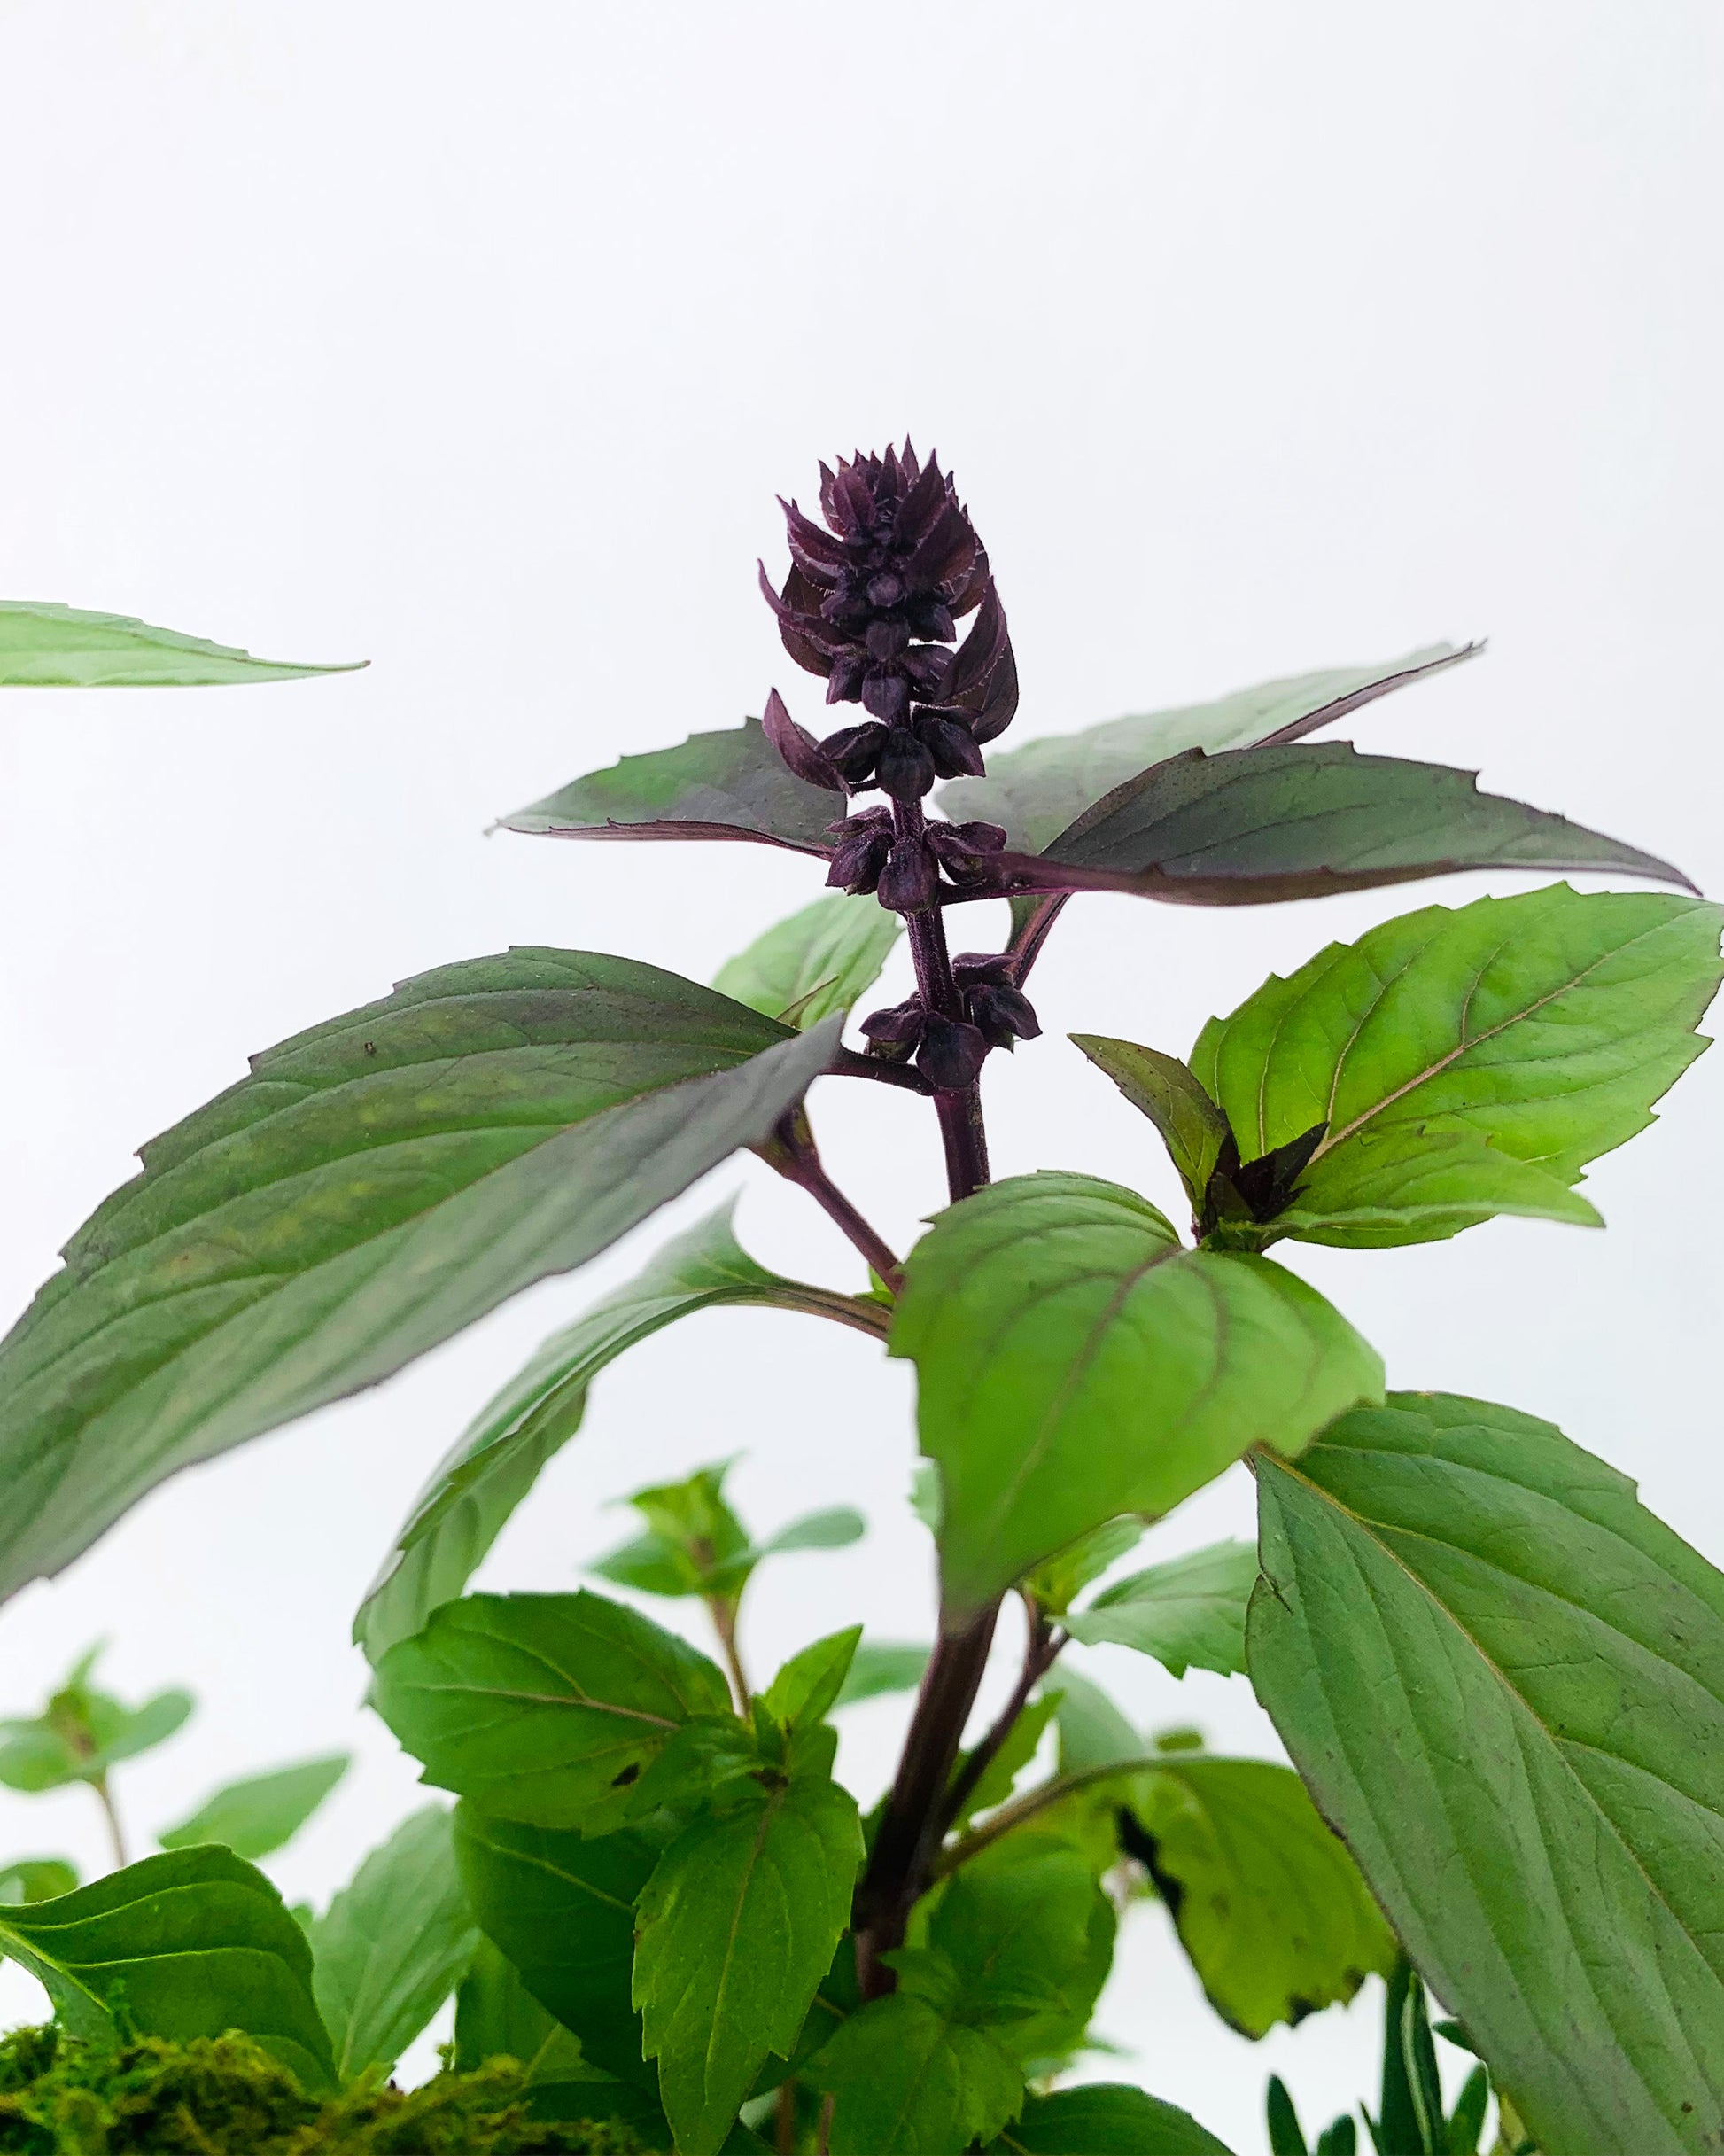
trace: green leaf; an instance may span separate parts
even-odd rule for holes
[[[536,1280],[584,1263],[742,1146],[758,1141],[832,1059],[837,1023],[801,1037],[697,985],[635,961],[555,951],[523,950],[444,968],[255,1059],[251,1076],[145,1149],[144,1174],[110,1197],[66,1247],[66,1260],[0,1347],[0,1596],[70,1561],[143,1493],[177,1470],[384,1377]]]
[[[1060,1740],[1059,1770],[1061,1776],[1085,1772],[1111,1764],[1147,1761],[1148,1754],[1145,1741],[1105,1691],[1068,1666],[1061,1666],[1056,1680],[1059,1694],[1056,1714]]]
[[[192,1695],[180,1689],[165,1690],[135,1709],[91,1686],[88,1680],[102,1648],[89,1649],[50,1700],[41,1716],[0,1721],[0,1785],[33,1794],[79,1782],[99,1783],[114,1764],[157,1747],[175,1733],[194,1709]]]
[[[940,790],[942,812],[957,820],[982,818],[1006,828],[1009,845],[1038,853],[1096,802],[1147,768],[1198,748],[1210,753],[1300,738],[1390,691],[1456,664],[1482,648],[1438,644],[1387,665],[1325,670],[1257,685],[1209,704],[1117,720],[1068,736],[1037,741],[1011,751],[990,751],[986,778],[956,780]]]
[[[338,1753],[231,1783],[218,1790],[182,1824],[157,1836],[161,1847],[170,1849],[207,1843],[221,1844],[252,1862],[273,1854],[291,1841],[339,1782],[351,1762],[349,1755]]]
[[[1516,1171],[1521,1163],[1561,1187],[1573,1183],[1585,1164],[1646,1127],[1655,1102],[1704,1048],[1692,1032],[1718,985],[1720,908],[1654,894],[1580,894],[1559,885],[1509,899],[1484,899],[1455,911],[1435,906],[1382,924],[1352,946],[1332,946],[1287,980],[1273,977],[1228,1018],[1208,1024],[1193,1053],[1193,1070],[1227,1114],[1246,1157],[1264,1154],[1321,1123],[1325,1128],[1285,1230],[1320,1240],[1377,1244],[1445,1236],[1492,1210],[1557,1210],[1561,1195]],[[1404,1230],[1392,1217],[1405,1203]]]
[[[423,1763],[424,1781],[455,1792],[497,1815],[531,1824],[602,1833],[620,1820],[631,1784],[677,1730],[696,1716],[725,1714],[730,1699],[724,1675],[706,1656],[632,1609],[584,1590],[572,1595],[475,1595],[436,1609],[423,1631],[393,1647],[377,1668],[372,1703],[408,1750]]]
[[[1078,1592],[1137,1545],[1146,1528],[1145,1521],[1127,1515],[1107,1522],[1075,1540],[1026,1577],[1025,1590],[1044,1614],[1062,1616]]]
[[[245,651],[156,627],[127,617],[74,609],[56,603],[0,601],[0,687],[181,687],[266,681],[355,670],[368,662],[321,665],[260,660]]]
[[[675,748],[625,758],[500,820],[501,828],[518,833],[586,839],[696,839],[754,840],[825,857],[835,849],[827,827],[844,812],[842,798],[796,778],[767,739],[758,720],[749,718],[742,728],[695,735]]]
[[[850,1010],[876,981],[901,932],[901,917],[883,909],[871,895],[856,897],[839,892],[820,899],[774,926],[721,969],[712,983],[717,990],[762,1013],[804,1029],[834,1015]]]
[[[967,2019],[991,2025],[996,2042],[1021,2066],[1080,2043],[1111,1964],[1115,1928],[1114,1908],[1097,1885],[1083,1853],[1060,1836],[1024,1829],[997,1843],[955,1873],[934,1910],[928,1926],[928,1944],[959,1972],[958,2011]]]
[[[829,2144],[831,2156],[949,2156],[995,2134],[1018,2112],[1025,2096],[1022,2073],[989,2030],[958,2022],[933,1999],[902,1989],[871,2002],[849,2019],[815,2055],[807,2074],[835,2102]]]
[[[1289,2092],[1278,2075],[1271,2075],[1266,2091],[1267,2124],[1272,2156],[1309,2156],[1306,2140]]]
[[[980,1777],[967,1801],[951,1820],[951,1831],[963,1832],[976,1816],[1006,1802],[1012,1794],[1018,1778],[1033,1761],[1048,1724],[1055,1719],[1061,1697],[1058,1692],[1049,1692],[1029,1701],[1019,1713],[1006,1739]]]
[[[1406,1394],[1338,1422],[1296,1468],[1259,1463],[1262,1584],[1253,1599],[1247,1639],[1252,1678],[1318,1803],[1347,1841],[1430,1987],[1462,2021],[1542,2148],[1699,2152],[1724,2104],[1724,1876],[1718,1818],[1724,1813],[1724,1577],[1636,1502],[1632,1483],[1545,1424],[1500,1406],[1441,1395]]]
[[[833,1703],[835,1709],[886,1694],[916,1690],[920,1685],[931,1651],[925,1645],[873,1641],[864,1638],[858,1647],[843,1683]]]
[[[1114,1081],[1128,1100],[1153,1122],[1184,1185],[1195,1215],[1203,1213],[1209,1182],[1230,1133],[1227,1119],[1190,1069],[1173,1056],[1127,1041],[1106,1037],[1073,1034],[1073,1043]]]
[[[0,1908],[0,1952],[17,1959],[46,1987],[61,2025],[75,2038],[112,2043],[116,2009],[141,2033],[181,2042],[241,2028],[312,2089],[327,2086],[332,2070],[329,2041],[313,2000],[311,1954],[304,1935],[264,1875],[225,1849],[209,1847],[152,1856],[54,1900]]]
[[[1473,869],[1515,868],[1623,872],[1692,887],[1679,869],[1645,852],[1547,812],[1477,790],[1476,774],[1446,767],[1361,755],[1347,743],[1263,747],[1207,757],[1200,750],[1150,769],[1105,797],[1038,853],[1005,852],[990,857],[1008,896],[1039,891],[1112,890],[1184,905],[1270,904]]]
[[[315,1996],[333,2043],[338,2075],[346,2083],[372,2066],[389,2069],[449,1996],[474,1951],[478,1936],[455,1866],[450,1812],[432,1805],[412,1815],[368,1858],[310,1932]]]
[[[636,2086],[651,2086],[654,2074],[642,2058],[641,2019],[630,2002],[630,1978],[634,1950],[634,1903],[654,1871],[663,1843],[628,1828],[600,1837],[552,1832],[485,1816],[463,1802],[455,1815],[455,1851],[470,1904],[482,1929],[518,1973],[529,1993],[579,2040],[585,2059]]]
[[[780,1669],[761,1699],[765,1708],[788,1729],[794,1729],[819,1722],[829,1713],[841,1696],[862,1635],[860,1625],[825,1637],[799,1652]]]
[[[1128,2085],[1099,2083],[1058,2090],[1050,2095],[1029,2098],[1018,2121],[990,2145],[988,2156],[1230,2156],[1229,2151],[1185,2112]]]
[[[374,1662],[393,1644],[420,1630],[434,1607],[458,1596],[515,1508],[527,1496],[544,1465],[580,1427],[592,1380],[623,1352],[671,1323],[703,1309],[731,1305],[786,1309],[824,1316],[880,1337],[886,1314],[869,1302],[781,1278],[757,1265],[737,1243],[731,1226],[734,1199],[662,1249],[637,1278],[547,1340],[521,1374],[483,1408],[431,1477],[355,1618],[354,1636]]]
[[[1015,1580],[1074,1538],[1124,1512],[1164,1514],[1256,1444],[1293,1454],[1348,1405],[1381,1397],[1379,1359],[1316,1290],[1262,1258],[1183,1250],[1165,1218],[1133,1192],[1084,1176],[1045,1172],[998,1183],[946,1211],[911,1255],[888,1347],[918,1364],[920,1447],[940,1463],[946,1502],[941,1537],[943,1623],[956,1630]]]
[[[1258,2039],[1275,2025],[1352,1998],[1367,1973],[1386,1973],[1397,1955],[1394,1942],[1343,1843],[1324,1825],[1295,1773],[1278,1764],[1251,1760],[1169,1756],[1130,1783],[1127,1800],[1136,1828],[1122,1830],[1125,1848],[1148,1867],[1214,2009],[1243,2035]]]
[[[723,1484],[733,1461],[727,1460],[701,1468],[680,1482],[642,1488],[626,1499],[645,1519],[649,1531],[591,1563],[587,1568],[614,1583],[666,1597],[698,1596],[739,1590],[748,1576],[749,1548],[748,1532],[723,1496]]]
[[[835,1549],[851,1545],[865,1536],[867,1525],[861,1514],[851,1507],[841,1506],[818,1509],[791,1522],[753,1547],[756,1561],[769,1555]]]
[[[0,1866],[0,1903],[27,1904],[55,1899],[75,1891],[79,1882],[77,1869],[64,1858],[35,1858],[12,1861]]]
[[[715,2156],[770,2053],[788,2059],[849,1919],[852,1886],[863,1850],[854,1800],[831,1782],[800,1779],[774,1788],[753,1788],[751,1801],[723,1814],[697,1817],[664,1852],[640,1898],[632,1996],[642,2012],[645,2050],[659,2062],[659,2094],[680,2148],[689,2156]]]
[[[1090,1645],[1117,1644],[1153,1656],[1180,1678],[1193,1666],[1227,1676],[1244,1672],[1246,1609],[1258,1574],[1254,1545],[1224,1540],[1134,1574],[1099,1594],[1084,1611],[1068,1615],[1064,1626],[1073,1638]]]

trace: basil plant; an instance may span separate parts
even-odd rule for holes
[[[626,957],[546,946],[457,960],[253,1057],[246,1077],[142,1150],[143,1171],[98,1208],[0,1349],[0,1595],[59,1570],[165,1477],[388,1376],[534,1282],[584,1265],[734,1154],[753,1152],[827,1213],[859,1261],[843,1288],[780,1278],[745,1252],[721,1210],[553,1337],[454,1442],[354,1616],[378,1713],[436,1792],[308,1930],[215,1828],[83,1886],[14,1867],[0,1948],[39,1974],[72,2033],[249,2034],[315,2088],[383,2074],[452,1992],[457,2066],[509,2056],[556,2146],[875,2155],[1223,2151],[1205,2124],[1098,2066],[1089,2028],[1122,1923],[1159,1898],[1215,2012],[1251,2039],[1386,1981],[1381,2090],[1309,2143],[1285,2088],[1267,2089],[1276,2153],[1536,2149],[1568,2156],[1717,2150],[1724,2127],[1724,1576],[1641,1503],[1624,1475],[1515,1406],[1390,1385],[1377,1352],[1277,1246],[1371,1250],[1454,1238],[1503,1214],[1597,1226],[1583,1171],[1636,1133],[1705,1044],[1695,1031],[1720,981],[1720,913],[1663,860],[1434,765],[1358,752],[1332,729],[1360,706],[1468,658],[1448,645],[1006,750],[1020,685],[995,571],[949,475],[905,447],[820,467],[817,515],[787,506],[788,563],[760,576],[788,658],[844,709],[817,728],[812,690],[766,696],[760,718],[602,769],[503,820],[507,830],[568,840],[757,843],[799,853],[827,888],[703,985]],[[863,1334],[916,1372],[920,1509],[938,1552],[934,1640],[812,1639],[772,1674],[746,1669],[737,1617],[757,1567],[862,1531],[841,1507],[759,1539],[731,1506],[720,1464],[633,1496],[640,1529],[571,1594],[470,1593],[470,1578],[616,1359],[698,1310],[781,1309]],[[1076,899],[1101,890],[1184,907],[1262,905],[1494,868],[1620,880],[1417,907],[1262,985],[1185,1043],[1078,1033],[1089,1086],[1116,1089],[1160,1134],[1190,1205],[1177,1221],[1130,1186],[1062,1168],[991,1179],[984,1108],[990,1058],[1037,1040],[1032,971]],[[1073,1640],[1250,1679],[1293,1763],[1215,1755],[1190,1731],[1147,1737],[1061,1655]],[[937,1124],[947,1181],[915,1246],[895,1250],[826,1170],[816,1132],[858,1084]],[[255,661],[106,617],[0,609],[0,674],[22,681],[240,679]],[[889,1791],[869,1812],[835,1775],[835,1716],[889,1690],[914,1694]],[[1158,1550],[1161,1523],[1239,1461],[1255,1477],[1257,1541]],[[908,1000],[871,1010],[870,991],[901,933],[915,969]],[[642,1612],[654,1597],[700,1605],[711,1654]],[[961,948],[973,902],[1007,900],[1005,948]],[[992,1719],[973,1714],[985,1672],[1008,1660],[1010,1694]]]

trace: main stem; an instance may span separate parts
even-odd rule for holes
[[[998,1615],[998,1599],[957,1633],[942,1633],[925,1673],[894,1782],[857,1898],[856,1939],[858,1982],[866,1999],[891,1990],[896,1977],[879,1958],[902,1944],[911,1909],[926,1886],[944,1829],[944,1804],[965,1727],[982,1678]],[[988,1183],[990,1171],[978,1086],[936,1094],[951,1202],[958,1203]],[[963,1005],[953,977],[942,914],[937,907],[905,917],[919,990],[926,1007],[956,1021],[963,1018]],[[894,827],[899,837],[919,836],[926,826],[920,802],[894,804]]]

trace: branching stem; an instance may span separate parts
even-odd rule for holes
[[[951,1785],[938,1814],[938,1837],[942,1839],[962,1812],[986,1771],[1006,1742],[1032,1692],[1046,1674],[1066,1642],[1067,1635],[1057,1630],[1046,1617],[1032,1613],[1023,1666],[1015,1687],[993,1724],[975,1746]]]
[[[804,1110],[799,1106],[781,1118],[771,1140],[756,1149],[777,1171],[810,1195],[851,1242],[894,1296],[902,1288],[902,1268],[895,1254],[843,1192],[835,1186],[825,1171]]]

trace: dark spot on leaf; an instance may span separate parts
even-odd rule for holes
[[[639,1762],[633,1762],[624,1768],[613,1779],[611,1786],[619,1788],[628,1786],[639,1779],[641,1770]]]
[[[368,1056],[376,1056],[378,1052],[375,1043],[368,1040],[362,1044],[363,1047],[363,1053]]]

